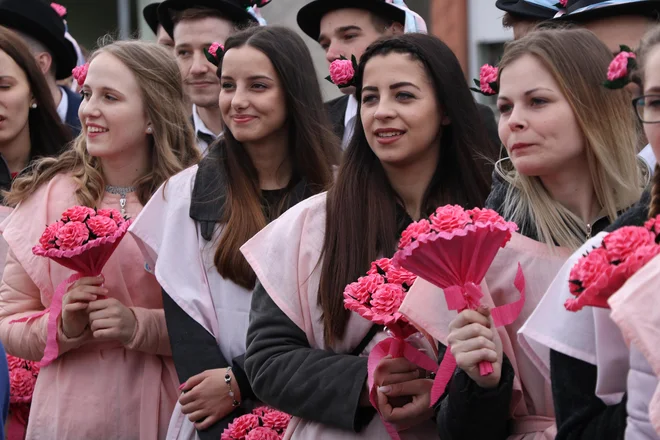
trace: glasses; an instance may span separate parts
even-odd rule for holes
[[[633,99],[632,103],[637,116],[642,123],[660,123],[660,95],[645,95]]]

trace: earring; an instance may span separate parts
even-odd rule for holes
[[[35,109],[37,108],[37,103],[35,102],[31,104],[30,107],[30,108]]]
[[[149,134],[152,134],[152,127],[148,127],[146,131],[148,135]]]

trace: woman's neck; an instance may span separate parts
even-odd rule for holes
[[[385,172],[392,187],[401,199],[408,214],[415,221],[419,220],[423,215],[422,210],[423,198],[430,184],[436,169],[438,159],[437,154],[430,158],[425,157],[424,160],[420,160],[405,167],[399,167],[383,164]]]
[[[206,127],[217,136],[221,133],[223,129],[223,125],[222,114],[219,107],[196,107],[198,115]]]
[[[5,143],[0,146],[0,153],[6,162],[11,174],[12,173],[19,173],[28,165],[31,148],[29,129],[29,125],[27,124],[16,137]]]
[[[289,146],[288,129],[284,129],[279,133],[273,134],[267,138],[257,142],[247,142],[243,144],[257,171],[259,178],[259,187],[264,190],[280,189],[286,187],[290,182],[292,175],[292,165],[289,153]]]
[[[588,167],[585,160],[573,167],[565,169],[555,175],[539,177],[551,197],[579,218],[586,224],[591,224],[598,216],[602,208],[598,203],[590,173],[588,171]]]
[[[103,175],[106,185],[120,187],[129,187],[134,186],[135,182],[148,173],[149,169],[149,153],[150,149],[147,145],[143,147],[134,149],[135,154],[127,154],[100,158]]]

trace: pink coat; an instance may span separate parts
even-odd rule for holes
[[[144,269],[144,259],[132,237],[126,235],[103,270],[109,294],[131,308],[137,319],[137,329],[130,343],[124,346],[119,342],[96,342],[88,330],[76,339],[67,339],[60,330],[58,335],[59,357],[51,364],[41,369],[35,388],[27,433],[27,439],[50,440],[73,439],[100,440],[115,439],[155,440],[164,438],[177,395],[177,380],[171,356],[159,285],[153,276]],[[9,323],[15,319],[32,315],[49,307],[55,287],[70,275],[71,271],[45,258],[32,255],[31,248],[36,244],[46,225],[56,221],[66,208],[78,204],[74,197],[75,184],[69,176],[58,175],[19,205],[0,227],[9,249],[0,292],[0,338],[8,353],[30,360],[41,360],[46,342],[48,313],[29,322]],[[129,193],[126,209],[129,215],[134,218],[143,208],[134,195]],[[118,208],[119,196],[107,194],[99,208]]]

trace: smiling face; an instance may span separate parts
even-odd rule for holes
[[[82,88],[83,100],[79,108],[79,114],[83,132],[86,136],[87,149],[91,156],[106,158],[129,158],[144,154],[144,149],[149,148],[148,133],[149,122],[146,115],[141,90],[134,75],[129,68],[113,55],[106,53],[100,53],[91,61],[86,79]]]
[[[193,104],[204,108],[217,107],[220,90],[220,84],[216,75],[217,67],[207,60],[204,51],[210,47],[214,41],[224,45],[225,41],[234,31],[233,25],[230,21],[216,17],[206,17],[198,19],[188,19],[178,22],[174,29],[175,54],[184,82],[185,91]]]
[[[228,50],[224,56],[222,65],[221,88],[219,103],[225,125],[239,142],[257,142],[286,130],[287,111],[286,106],[286,96],[280,80],[269,58],[262,52],[250,46],[242,47]]]
[[[521,57],[501,71],[498,105],[501,114],[499,122],[499,135],[517,171],[526,176],[546,176],[558,173],[569,165],[583,164],[586,160],[585,141],[577,120],[569,103],[561,91],[560,86],[545,66],[534,56],[528,54]]]
[[[0,50],[0,145],[5,144],[12,141],[22,134],[29,134],[29,129],[28,118],[31,104],[33,99],[28,80],[26,74],[6,52]]]
[[[421,62],[414,60],[407,54],[392,53],[384,56],[375,56],[368,61],[364,71],[360,113],[366,138],[372,150],[384,166],[402,167],[421,161],[430,161],[435,164],[439,155],[441,126],[450,123],[446,118],[441,118],[443,111],[437,100],[434,87]]]

